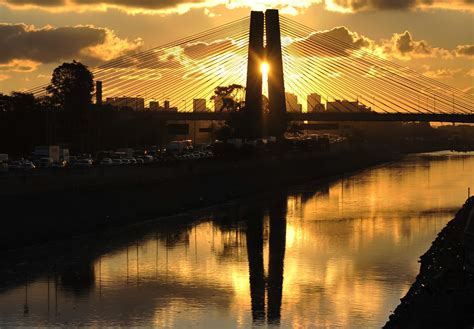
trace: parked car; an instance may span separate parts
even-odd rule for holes
[[[23,161],[21,169],[27,171],[35,169],[36,167],[31,161],[27,160]]]
[[[41,168],[48,168],[52,167],[53,163],[53,158],[49,157],[44,157],[39,159],[38,166]]]
[[[146,155],[143,157],[144,163],[152,163],[154,159],[154,157],[150,155]]]
[[[115,165],[122,165],[123,163],[121,159],[115,158],[116,159],[112,159],[112,164]]]
[[[109,166],[107,165],[112,165],[114,164],[112,159],[110,158],[104,158],[100,161],[100,165]]]
[[[9,169],[13,170],[17,170],[22,169],[22,163],[23,165],[22,161],[16,160],[15,161],[11,161],[9,164]]]
[[[81,168],[88,168],[92,167],[93,163],[91,159],[79,159],[74,162],[74,167]]]
[[[61,169],[66,167],[67,163],[66,161],[60,161],[58,162],[54,162],[51,166],[52,168],[57,169]]]

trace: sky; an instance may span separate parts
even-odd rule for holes
[[[62,63],[78,60],[91,67],[126,54],[133,54],[249,15],[250,10],[279,9],[281,14],[323,33],[327,33],[352,43],[385,58],[411,68],[430,77],[469,93],[474,94],[474,0],[282,0],[276,1],[258,0],[27,0],[0,0],[0,93],[26,90],[49,82],[53,69]]]

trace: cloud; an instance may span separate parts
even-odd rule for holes
[[[116,63],[112,62],[112,66],[111,69],[131,69],[135,70],[156,69],[179,69],[183,67],[179,55],[175,49],[171,48],[171,49],[160,50],[156,50],[151,52],[132,54],[124,58],[124,60],[118,61]]]
[[[424,58],[435,57],[448,58],[452,57],[452,53],[445,49],[432,46],[426,40],[415,40],[409,30],[402,33],[394,33],[390,40],[383,40],[381,47],[381,53],[387,57],[397,58],[404,60],[409,60],[413,58]]]
[[[26,73],[30,72],[35,71],[40,64],[41,63],[30,60],[23,60],[15,59],[4,63],[0,63],[0,71],[7,72]]]
[[[118,38],[112,30],[90,26],[60,27],[56,28],[48,26],[40,29],[23,24],[0,24],[0,63],[11,63],[15,61],[30,61],[30,63],[54,63],[62,60],[83,59],[108,60],[128,52],[136,50],[142,45],[142,41],[139,39],[132,41]]]
[[[433,70],[425,71],[423,74],[428,77],[435,79],[449,79],[453,78],[458,75],[463,70],[461,69],[436,69],[438,70]]]
[[[474,55],[474,45],[458,45],[454,51],[455,55],[459,57],[465,56],[466,57],[473,57]]]
[[[184,46],[183,50],[185,55],[192,59],[197,60],[205,58],[214,54],[218,52],[226,51],[230,51],[237,48],[232,39],[225,39],[223,40],[218,40],[211,42],[197,42],[188,44]]]
[[[223,0],[45,0],[0,0],[0,3],[14,9],[41,9],[46,11],[59,13],[64,12],[105,11],[109,9],[117,9],[125,12],[131,14],[143,13],[148,14],[161,14],[184,13],[194,8],[209,8],[221,5],[225,5],[227,2]]]
[[[5,74],[0,74],[0,81],[4,81],[10,78],[10,76]]]
[[[364,36],[350,30],[344,26],[340,26],[329,30],[321,31],[312,33],[305,38],[289,40],[289,43],[286,47],[289,52],[295,52],[301,55],[308,56],[314,54],[323,57],[344,56],[349,55],[351,51],[361,49],[371,49],[374,45],[374,41]],[[329,53],[328,49],[332,50]]]
[[[276,8],[281,9],[283,13],[295,15],[314,5],[323,5],[326,10],[347,13],[362,11],[381,10],[447,9],[451,10],[474,11],[474,1],[470,0],[281,0],[276,2],[271,0],[261,0],[257,1],[245,0],[123,0],[0,0],[0,3],[16,9],[24,9],[39,8],[50,12],[85,11],[105,11],[109,9],[117,9],[132,14],[142,13],[155,14],[184,13],[195,8],[209,9],[217,6],[224,5],[229,9],[240,8],[248,8],[254,10],[262,10],[266,8]]]
[[[298,38],[290,37],[283,35],[282,42],[285,52],[296,54],[302,57],[340,57],[352,55],[361,56],[365,51],[386,59],[412,60],[410,59],[427,58],[454,59],[456,57],[474,57],[474,45],[460,45],[451,50],[431,45],[427,40],[416,40],[410,31],[406,31],[399,33],[395,33],[388,39],[384,39],[376,41],[358,33],[350,30],[346,27],[342,26],[333,29],[311,33],[306,37]]]
[[[326,8],[330,10],[345,13],[350,13],[362,11],[387,10],[399,10],[430,9],[448,9],[453,10],[474,11],[474,0],[325,0]]]
[[[467,94],[472,95],[474,96],[474,87],[469,87],[463,90],[463,92]]]

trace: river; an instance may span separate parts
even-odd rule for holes
[[[418,257],[427,250],[437,234],[455,214],[465,201],[468,187],[474,188],[474,153],[437,152],[407,156],[401,161],[373,168],[336,180],[308,184],[221,206],[128,227],[117,231],[77,238],[45,246],[3,254],[0,269],[0,327],[23,326],[130,326],[190,328],[247,328],[253,326],[293,328],[321,328],[330,327],[353,328],[380,328],[414,281],[419,269]]]

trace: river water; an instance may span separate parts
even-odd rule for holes
[[[309,184],[223,206],[130,227],[98,236],[84,237],[43,247],[3,255],[0,270],[0,327],[21,326],[115,326],[230,328],[267,327],[302,328],[377,328],[382,326],[416,277],[419,269],[418,257],[427,250],[439,231],[443,228],[465,201],[468,187],[474,188],[474,153],[437,152],[407,156],[404,160],[374,168],[331,182]]]

